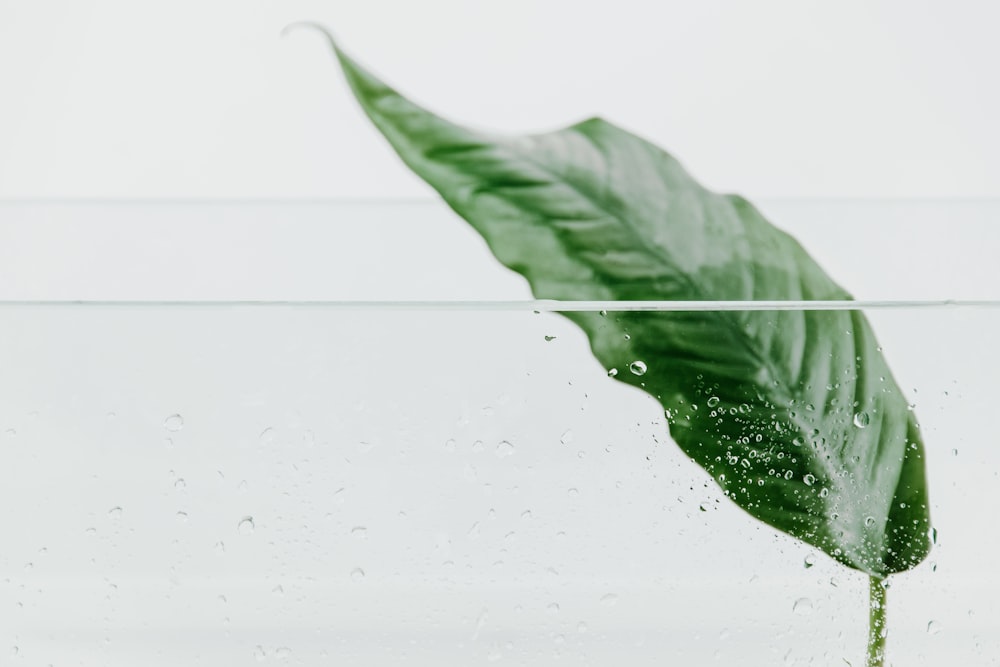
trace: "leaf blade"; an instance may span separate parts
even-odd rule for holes
[[[609,317],[587,312],[562,312],[583,329],[599,362],[621,370],[616,377],[654,395],[671,414],[670,434],[683,451],[711,474],[731,499],[756,518],[821,549],[848,566],[878,577],[911,568],[928,554],[930,523],[922,445],[917,424],[888,368],[867,319],[858,311],[750,311],[622,312]],[[556,132],[516,138],[489,135],[457,126],[415,105],[348,57],[331,38],[330,43],[362,108],[408,166],[430,184],[454,210],[478,230],[500,262],[526,277],[537,298],[564,300],[850,300],[850,295],[825,274],[792,237],[772,226],[748,201],[736,196],[715,194],[702,187],[667,153],[632,134],[594,117]],[[648,365],[642,376],[626,371],[635,359]],[[862,428],[853,423],[855,412],[869,420]]]

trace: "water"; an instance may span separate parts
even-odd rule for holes
[[[499,267],[479,238],[438,204],[67,204],[36,202],[0,205],[0,364],[0,502],[8,509],[0,523],[0,655],[22,665],[334,664],[483,665],[827,665],[862,664],[867,618],[867,581],[816,550],[749,519],[668,439],[665,410],[647,395],[622,383],[656,379],[656,359],[637,354],[608,369],[595,362],[581,332],[554,312],[566,305],[530,302],[522,279]],[[1000,450],[994,444],[1000,322],[995,258],[1000,252],[1000,202],[765,202],[764,211],[796,236],[834,276],[857,295],[926,434],[935,549],[919,568],[895,579],[889,594],[889,660],[898,666],[1000,665],[1000,577],[994,567],[1000,542],[989,525],[1000,477]],[[123,305],[23,305],[29,299],[134,301]],[[622,305],[596,302],[571,306],[614,318]],[[875,420],[855,412],[846,421],[869,434]],[[683,308],[748,308],[746,303],[699,303]],[[675,303],[633,304],[651,316]],[[764,309],[803,307],[784,303],[752,306]]]
[[[1,639],[18,647],[22,664],[237,664],[259,659],[305,665],[337,662],[370,666],[403,659],[415,665],[610,663],[711,665],[858,664],[864,643],[866,581],[823,555],[748,518],[668,439],[663,409],[648,396],[615,380],[593,359],[584,336],[564,318],[534,303],[532,308],[414,308],[171,306],[5,306],[0,309],[0,429],[18,432],[5,440],[0,499],[11,510],[3,521]],[[1000,579],[993,566],[1000,541],[980,523],[994,511],[1000,456],[990,437],[998,395],[991,370],[1000,367],[1000,307],[868,308],[897,380],[914,404],[925,434],[937,545],[925,564],[895,580],[890,595],[890,653],[895,664],[938,666],[947,658],[973,665],[997,664]],[[173,447],[162,447],[163,431],[183,414],[183,428],[170,429]]]

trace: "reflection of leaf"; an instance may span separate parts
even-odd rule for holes
[[[865,316],[860,311],[704,311],[679,312],[563,313],[586,331],[595,356],[619,378],[655,396],[668,412],[672,439],[719,483],[728,497],[758,519],[821,549],[846,565],[878,577],[913,567],[929,552],[929,519],[921,438],[901,392],[891,376]],[[707,192],[664,151],[601,119],[590,119],[554,133],[513,138],[483,134],[450,123],[411,103],[333,46],[358,102],[407,165],[438,191],[447,203],[481,233],[500,262],[525,276],[537,298],[571,300],[850,300],[791,237],[772,226],[744,198]],[[641,375],[628,369],[638,360],[647,367]]]

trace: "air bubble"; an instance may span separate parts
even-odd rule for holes
[[[813,610],[813,602],[808,598],[798,598],[793,604],[792,611],[797,614],[804,615],[811,614]]]
[[[608,593],[601,597],[600,601],[601,605],[607,607],[611,607],[617,604],[618,598],[617,594],[612,593]]]
[[[351,533],[352,537],[359,539],[367,539],[367,527],[358,525],[360,526],[355,526],[351,529]]]
[[[644,375],[647,371],[647,367],[645,363],[640,360],[636,360],[631,363],[629,367],[630,371],[636,376],[640,376]]]
[[[612,368],[607,371],[608,378],[609,377],[616,377],[618,373],[618,372],[617,368]]]
[[[165,418],[163,425],[166,430],[172,432],[180,431],[184,425],[184,418],[179,414],[175,413]]]
[[[573,441],[574,437],[573,431],[568,429],[564,431],[560,437],[560,443],[565,445],[570,443]]]
[[[556,336],[552,335],[546,335],[545,334],[544,339],[546,342],[550,342],[555,339],[556,339]]]
[[[934,620],[928,622],[926,630],[929,635],[935,635],[941,632],[942,627],[940,623]]]
[[[853,418],[853,422],[856,428],[864,428],[868,426],[870,422],[870,418],[867,412],[859,412],[854,414]]]
[[[804,565],[805,569],[809,569],[815,565],[815,554],[807,554],[804,559]]]
[[[508,441],[505,440],[498,443],[496,450],[496,456],[499,458],[507,458],[515,453],[515,447]]]
[[[803,478],[804,483],[808,486],[812,486],[816,480],[815,476],[811,474],[806,474]]]
[[[109,517],[115,520],[121,519],[122,509],[120,506],[116,506],[112,508],[108,511]]]
[[[713,407],[717,406],[720,402],[720,401],[719,397],[715,396],[711,396],[706,402],[708,407]]]
[[[245,516],[238,522],[237,529],[239,534],[244,535],[249,535],[254,533],[255,529],[255,523],[252,516]]]
[[[355,568],[351,571],[350,576],[353,581],[362,581],[365,577],[365,573],[363,569],[359,568]]]

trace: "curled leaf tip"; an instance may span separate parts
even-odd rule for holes
[[[335,40],[330,30],[325,26],[317,22],[311,21],[298,21],[286,25],[280,32],[280,37],[285,37],[291,32],[297,29],[306,29],[318,31],[324,36],[335,50],[339,50]]]

